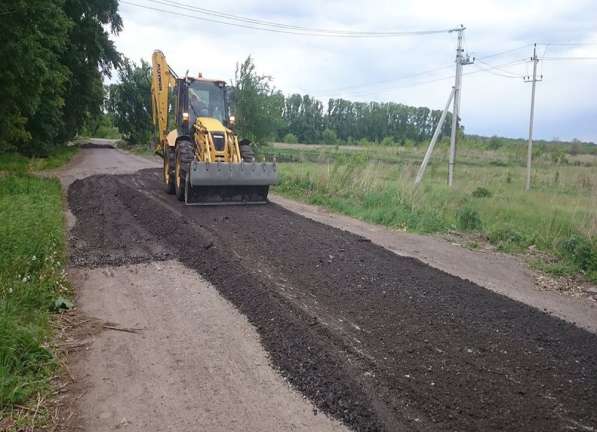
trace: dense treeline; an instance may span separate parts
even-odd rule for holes
[[[234,88],[233,109],[237,119],[237,130],[240,135],[258,143],[275,141],[334,144],[359,144],[380,143],[386,145],[416,144],[429,142],[442,111],[421,107],[414,107],[392,102],[354,102],[342,99],[329,99],[326,106],[320,101],[308,95],[293,94],[287,97],[273,86],[271,77],[257,74],[251,56],[237,66],[234,79],[231,84]],[[143,61],[138,65],[125,59],[119,73],[120,82],[109,87],[106,107],[110,116],[126,140],[136,144],[146,144],[152,140],[153,127],[151,122],[150,81],[151,70],[149,64]],[[559,153],[591,153],[597,151],[597,146],[577,141],[568,143],[555,139],[551,141],[536,140],[536,148],[552,152],[557,159]],[[526,140],[496,137],[484,137],[471,135],[459,141],[464,145],[495,150],[501,147],[526,148]],[[440,135],[449,136],[452,118],[449,112]],[[461,124],[459,134],[464,132]]]
[[[425,107],[413,107],[397,103],[355,102],[342,99],[329,99],[326,109],[322,102],[308,95],[295,94],[286,96],[272,86],[270,77],[257,74],[253,61],[250,57],[238,65],[232,85],[234,89],[233,110],[237,119],[237,129],[242,136],[261,143],[276,140],[334,144],[358,142],[364,140],[368,142],[400,143],[406,140],[418,142],[429,139],[441,114],[439,110],[433,111]],[[152,131],[150,97],[150,68],[146,62],[136,65],[125,60],[120,75],[120,82],[110,86],[107,108],[125,139],[135,143],[146,143]],[[449,134],[451,123],[451,114],[449,114],[442,131],[443,136]]]
[[[380,142],[389,137],[394,142],[400,142],[407,139],[415,141],[427,140],[432,136],[435,126],[441,115],[441,111],[422,107],[414,107],[392,102],[381,103],[377,102],[354,102],[343,99],[329,99],[325,112],[322,102],[307,95],[294,94],[285,99],[285,106],[282,115],[285,126],[277,131],[277,139],[283,139],[288,134],[292,134],[299,141],[305,143],[316,143],[323,142],[333,144],[335,140],[350,142],[365,139],[372,142]],[[441,134],[449,134],[451,123],[451,115],[449,112]]]
[[[3,63],[0,83],[0,152],[15,151],[31,155],[42,155],[71,138],[91,119],[100,115],[102,103],[104,98],[103,77],[108,75],[113,68],[120,66],[121,58],[110,38],[110,33],[117,34],[122,28],[122,20],[118,13],[118,0],[15,0],[6,5],[0,15],[0,33],[3,41],[0,45],[0,53]]]

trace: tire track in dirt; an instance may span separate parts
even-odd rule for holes
[[[69,191],[69,204],[78,221],[73,231],[72,251],[78,265],[119,264],[176,257],[203,275],[256,326],[274,365],[320,408],[359,430],[507,430],[511,431],[584,430],[597,427],[597,337],[563,321],[425,265],[415,259],[398,256],[362,238],[304,218],[275,205],[246,207],[186,207],[162,192],[159,170],[144,170],[132,175],[92,177],[74,182]]]

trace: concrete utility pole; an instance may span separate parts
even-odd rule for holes
[[[475,59],[471,60],[468,56],[464,57],[463,39],[465,27],[461,25],[460,28],[453,30],[458,32],[458,38],[456,54],[456,71],[454,89],[454,100],[452,124],[451,130],[449,162],[448,179],[448,184],[451,188],[453,184],[454,168],[456,157],[457,134],[460,109],[462,78],[462,66],[465,65],[472,64]]]
[[[415,184],[417,185],[421,182],[433,150],[442,128],[450,105],[454,101],[451,134],[448,183],[452,187],[453,179],[453,174],[456,155],[456,144],[458,121],[460,106],[460,99],[462,80],[462,66],[474,63],[474,58],[472,59],[468,56],[463,56],[463,33],[466,27],[462,26],[451,30],[449,32],[458,32],[458,42],[456,54],[456,67],[455,84],[452,89],[445,108],[440,118],[416,177]]]
[[[533,53],[531,60],[533,63],[533,74],[532,79],[527,76],[524,78],[525,82],[531,82],[532,84],[531,105],[529,127],[528,149],[527,162],[527,174],[525,191],[529,191],[531,186],[532,168],[532,157],[533,135],[534,112],[536,88],[536,82],[543,80],[541,75],[541,79],[537,79],[537,67],[539,60],[536,53],[536,44],[534,44]]]

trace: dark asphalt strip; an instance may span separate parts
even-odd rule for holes
[[[597,336],[534,309],[437,270],[410,258],[400,257],[357,236],[312,221],[274,205],[242,207],[186,207],[161,191],[160,170],[145,170],[130,176],[95,176],[75,182],[69,190],[69,204],[77,219],[71,241],[71,254],[78,265],[114,264],[175,257],[203,275],[257,327],[273,363],[290,382],[322,409],[358,430],[561,431],[597,429]]]

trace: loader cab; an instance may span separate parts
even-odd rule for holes
[[[192,126],[198,117],[208,117],[216,119],[224,125],[229,127],[230,121],[229,98],[227,94],[227,89],[224,81],[210,80],[199,78],[186,78],[177,80],[175,89],[176,99],[176,123],[178,126],[179,134],[188,135]],[[188,115],[188,119],[183,121],[184,115]]]

